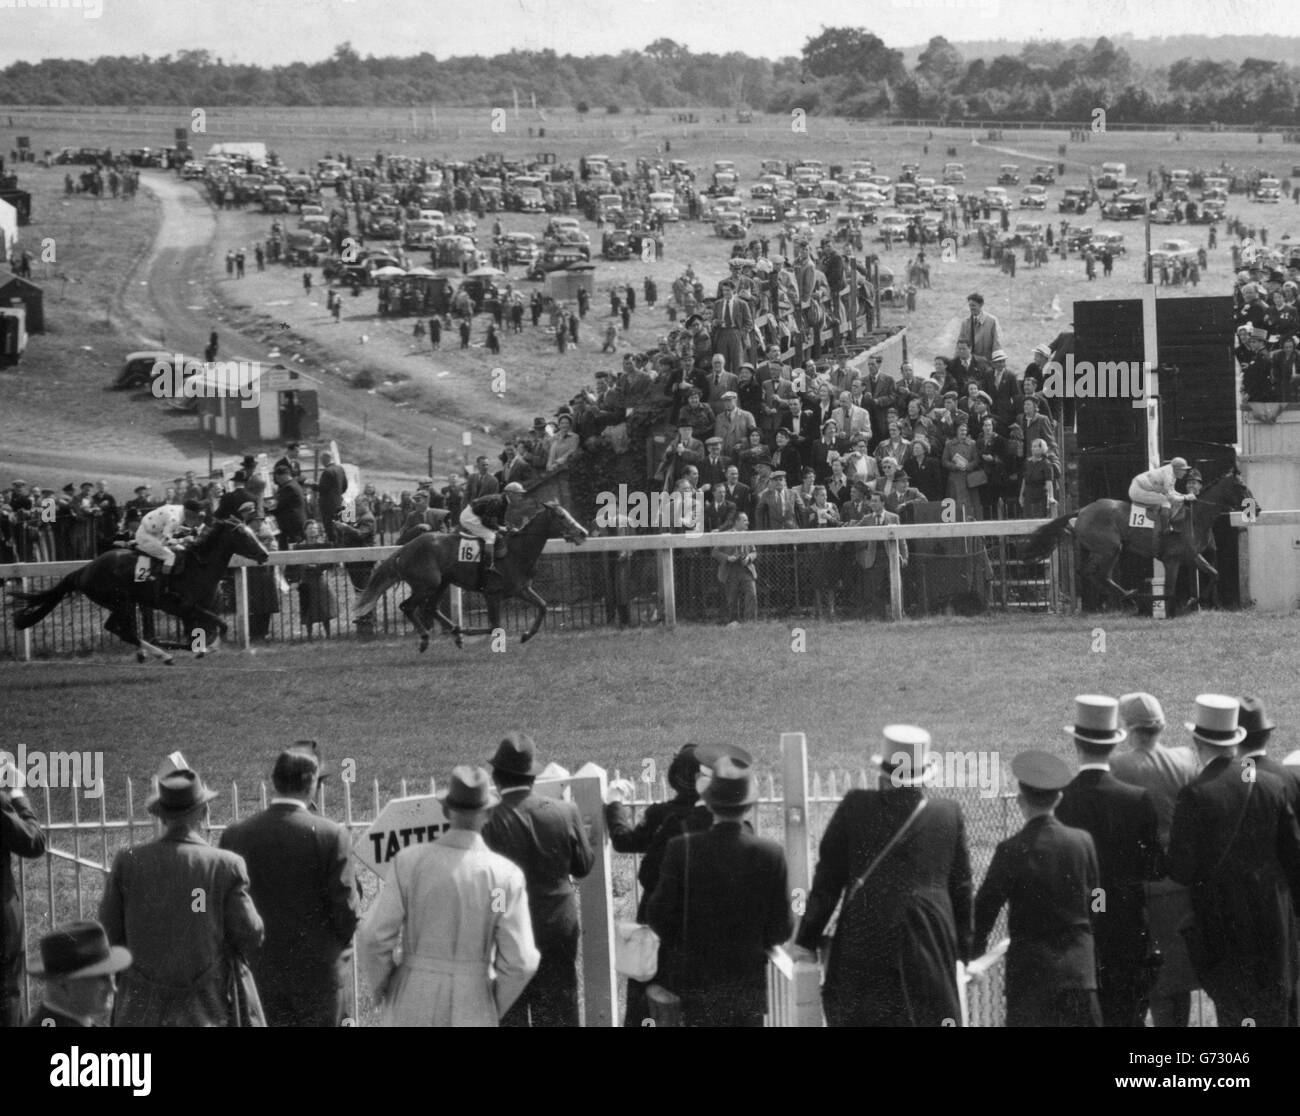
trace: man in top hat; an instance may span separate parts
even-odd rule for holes
[[[766,1001],[767,950],[789,939],[793,925],[784,851],[776,842],[755,835],[742,824],[759,797],[751,767],[725,755],[714,761],[711,777],[700,795],[715,821],[705,832],[683,834],[668,842],[658,883],[646,906],[647,921],[661,938],[659,982],[681,997],[683,1023],[689,1027],[761,1027]]]
[[[87,920],[64,924],[43,937],[40,942],[41,958],[28,965],[28,973],[45,978],[41,1002],[26,1023],[26,1027],[90,1027],[98,1025],[111,1014],[116,990],[116,975],[130,967],[133,958],[129,950],[109,944],[105,930],[98,922]]]
[[[21,1020],[22,976],[25,959],[25,936],[24,909],[16,884],[16,875],[11,862],[11,855],[34,860],[44,854],[46,846],[45,835],[25,793],[25,781],[9,753],[0,756],[0,916],[3,933],[0,942],[0,1027],[16,1027]]]
[[[500,798],[484,768],[463,765],[455,767],[441,803],[451,828],[432,843],[411,845],[397,854],[377,901],[358,932],[358,962],[380,1006],[384,1026],[499,1026],[538,970],[539,954],[534,939],[524,872],[507,858],[490,850],[482,833]],[[394,957],[401,946],[401,965]]]
[[[1032,750],[1014,757],[1011,767],[1019,786],[1017,802],[1026,823],[1018,833],[998,844],[988,871],[975,899],[973,954],[982,954],[1003,904],[1009,904],[1009,947],[1006,960],[1007,1027],[1098,1027],[1103,1022],[1098,1001],[1091,907],[1099,886],[1099,869],[1093,841],[1089,833],[1063,825],[1055,816],[1055,808],[1071,778],[1070,767],[1057,756]]]
[[[579,906],[574,880],[587,876],[594,863],[594,855],[578,807],[561,799],[533,794],[533,785],[543,766],[536,760],[534,743],[526,733],[512,732],[503,739],[490,762],[495,783],[501,792],[501,802],[482,833],[489,847],[517,864],[524,872],[534,935],[542,957],[536,975],[516,1004],[501,1020],[503,1026],[579,1026],[576,961],[580,935]]]
[[[1096,946],[1098,997],[1105,1027],[1141,1027],[1145,1022],[1152,976],[1145,884],[1163,875],[1163,856],[1158,840],[1158,815],[1147,791],[1121,781],[1110,771],[1110,753],[1128,734],[1119,725],[1119,702],[1105,695],[1079,695],[1075,700],[1075,724],[1064,728],[1073,737],[1078,763],[1077,775],[1064,790],[1055,815],[1062,824],[1089,832],[1096,850],[1104,907],[1095,905],[1093,923]]]
[[[242,856],[249,872],[251,898],[265,924],[264,944],[251,963],[269,1027],[338,1027],[345,1013],[340,958],[350,945],[360,912],[351,862],[351,841],[346,828],[311,811],[323,775],[314,742],[305,741],[281,751],[271,772],[275,794],[266,810],[229,826],[222,834],[219,846]]]
[[[129,948],[135,963],[124,973],[114,1015],[114,1027],[229,1026],[238,1024],[229,996],[232,968],[256,953],[263,940],[264,925],[250,898],[247,868],[242,856],[210,846],[202,834],[208,823],[210,801],[217,796],[193,770],[180,769],[163,776],[145,806],[164,826],[160,839],[121,850],[115,857],[98,913],[111,943]]]
[[[929,732],[914,725],[889,725],[884,728],[885,752],[872,760],[879,772],[878,791],[852,790],[841,800],[822,838],[812,887],[796,939],[796,959],[813,960],[825,927],[842,897],[844,904],[827,963],[823,999],[829,1026],[939,1026],[961,1020],[955,962],[969,960],[973,881],[962,813],[955,800],[927,798],[923,786],[936,765]]]
[[[1236,762],[1236,749],[1247,733],[1238,723],[1239,701],[1226,695],[1202,694],[1196,698],[1194,722],[1186,723],[1203,766],[1197,778],[1179,793],[1173,817],[1169,851],[1170,876],[1189,887],[1196,929],[1188,947],[1200,984],[1214,1001],[1219,1026],[1286,1026],[1296,1024],[1290,1016],[1296,979],[1296,950],[1293,915],[1295,896],[1300,895],[1300,828],[1288,800],[1290,793],[1280,777]]]
[[[1137,692],[1123,695],[1119,700],[1119,712],[1132,749],[1110,758],[1111,773],[1122,782],[1145,789],[1157,814],[1157,840],[1162,850],[1167,851],[1175,801],[1180,790],[1198,776],[1196,756],[1189,749],[1166,747],[1159,738],[1167,723],[1160,703],[1152,694]],[[1167,876],[1167,863],[1162,878],[1147,883],[1145,888],[1151,948],[1162,956],[1150,997],[1151,1018],[1155,1027],[1187,1027],[1189,1018],[1192,990],[1198,987],[1180,927],[1192,920],[1188,889]]]
[[[1157,521],[1155,545],[1158,554],[1162,537],[1166,532],[1178,530],[1186,502],[1196,499],[1189,493],[1179,493],[1175,485],[1188,473],[1190,466],[1183,457],[1175,457],[1167,464],[1144,472],[1135,477],[1129,486],[1128,497],[1131,503],[1157,509]]]

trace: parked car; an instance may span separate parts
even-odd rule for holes
[[[1049,164],[1035,165],[1031,179],[1032,184],[1049,185],[1056,183],[1056,175],[1055,168]]]
[[[1045,209],[1047,202],[1047,192],[1045,186],[1032,184],[1024,186],[1019,201],[1019,208]]]
[[[1085,188],[1067,187],[1061,200],[1058,204],[1058,213],[1085,213],[1089,207],[1091,200],[1091,192]]]
[[[983,189],[982,201],[992,209],[1010,209],[1010,202],[1007,191],[1003,186],[990,186]]]
[[[1275,178],[1260,178],[1254,197],[1255,202],[1278,204],[1281,200],[1280,181]]]
[[[966,182],[966,176],[964,165],[958,162],[949,162],[944,165],[942,180],[944,184],[953,185],[961,184]]]
[[[1080,251],[1089,245],[1094,235],[1094,228],[1090,225],[1081,225],[1075,226],[1067,225],[1065,234],[1067,251]]]
[[[900,213],[890,213],[879,217],[879,232],[878,239],[884,240],[887,233],[891,239],[905,239],[912,220],[907,215]]]
[[[1151,250],[1150,256],[1153,266],[1160,266],[1166,262],[1171,262],[1177,260],[1186,260],[1195,261],[1198,257],[1197,249],[1188,241],[1184,239],[1168,239],[1160,242],[1156,247]]]
[[[173,351],[151,350],[128,352],[123,367],[112,385],[115,390],[151,387],[157,369],[161,373],[171,377],[177,356],[180,355],[182,368],[190,364],[190,375],[197,369],[198,363]]]
[[[1100,173],[1095,184],[1098,190],[1119,189],[1118,183],[1127,173],[1126,164],[1119,162],[1103,162]]]
[[[1099,252],[1108,250],[1114,256],[1126,254],[1125,237],[1123,233],[1105,232],[1094,236],[1090,246]]]
[[[999,174],[997,180],[998,184],[1004,186],[1019,185],[1020,181],[1019,166],[1016,164],[1001,164],[999,170]]]

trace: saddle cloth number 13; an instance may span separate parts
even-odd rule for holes
[[[1139,505],[1131,506],[1129,525],[1135,528],[1154,528],[1154,523],[1143,506]]]

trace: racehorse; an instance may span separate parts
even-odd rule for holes
[[[1179,604],[1175,596],[1179,573],[1184,565],[1194,565],[1208,576],[1207,593],[1219,576],[1217,571],[1202,555],[1211,542],[1214,522],[1223,515],[1242,508],[1249,501],[1260,510],[1235,467],[1188,504],[1181,532],[1165,534],[1158,556],[1154,551],[1155,527],[1130,526],[1131,503],[1124,501],[1099,498],[1075,514],[1061,516],[1037,529],[1028,539],[1023,553],[1030,559],[1047,557],[1068,531],[1073,533],[1086,557],[1081,573],[1105,595],[1107,590],[1118,595],[1120,604],[1130,603],[1136,595],[1136,590],[1126,590],[1113,580],[1113,571],[1123,551],[1163,562],[1171,616],[1175,614]]]
[[[496,561],[496,571],[481,589],[478,582],[480,564],[477,549],[468,560],[460,552],[465,539],[456,534],[426,532],[408,542],[395,554],[376,565],[353,614],[358,618],[370,615],[385,590],[402,580],[411,587],[411,595],[399,606],[420,633],[420,652],[428,649],[431,619],[435,618],[454,636],[457,648],[463,647],[462,636],[490,634],[500,627],[501,601],[506,598],[521,599],[537,609],[532,625],[520,639],[523,644],[537,633],[547,612],[547,604],[530,585],[543,549],[549,539],[562,537],[576,546],[588,534],[557,501],[551,500],[505,539],[505,555]],[[441,608],[443,599],[451,585],[483,594],[487,604],[489,628],[469,629],[456,626]]]
[[[181,618],[187,633],[201,627],[205,637],[195,650],[196,659],[215,649],[229,626],[211,608],[219,581],[226,573],[232,556],[237,554],[263,564],[270,556],[250,529],[235,517],[221,519],[188,548],[179,574],[162,585],[157,580],[136,581],[135,573],[140,555],[126,547],[106,551],[47,590],[33,593],[10,592],[14,601],[24,606],[16,611],[14,623],[18,631],[32,627],[52,611],[68,595],[79,591],[112,614],[103,627],[137,649],[137,661],[144,663],[147,651],[170,666],[174,659],[166,651],[144,640],[137,631],[136,607],[155,608]],[[209,649],[206,638],[215,630],[218,636]]]

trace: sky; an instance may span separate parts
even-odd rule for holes
[[[867,27],[892,47],[905,48],[941,33],[954,42],[991,39],[1067,38],[1130,34],[1137,37],[1220,33],[1300,35],[1300,5],[1291,0],[1266,5],[1256,0],[837,0],[341,0],[0,0],[0,66],[52,57],[88,59],[104,55],[162,55],[203,48],[224,60],[265,65],[322,60],[346,40],[363,56],[409,55],[427,51],[438,57],[547,49],[580,55],[642,49],[657,38],[668,37],[698,52],[737,51],[770,58],[798,54],[805,40],[827,26]]]

